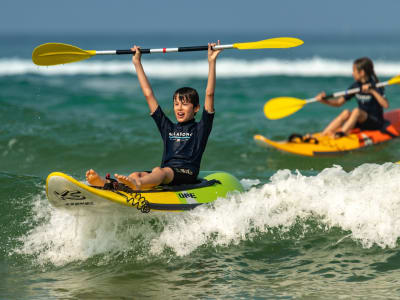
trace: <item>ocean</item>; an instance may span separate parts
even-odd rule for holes
[[[33,48],[45,42],[64,42],[89,50],[129,49],[135,43],[145,48],[202,45],[219,38],[223,44],[254,41],[274,37],[242,34],[216,36],[208,35],[38,35],[0,36],[0,299],[352,299],[400,299],[400,165],[393,163],[400,160],[400,144],[397,140],[341,155],[318,158],[301,157],[257,146],[252,139],[256,133],[276,140],[285,139],[292,133],[320,132],[342,109],[357,107],[354,100],[337,109],[317,103],[310,104],[289,117],[274,121],[266,119],[263,113],[263,104],[273,97],[288,96],[302,99],[314,97],[319,91],[333,92],[346,89],[352,82],[352,60],[364,56],[372,57],[379,80],[387,80],[400,73],[399,40],[390,36],[318,35],[294,36],[304,40],[304,45],[291,49],[259,50],[225,50],[218,58],[214,125],[202,162],[202,170],[225,170],[241,180],[246,191],[184,213],[151,213],[143,216],[129,210],[124,214],[98,214],[76,215],[55,209],[48,202],[45,193],[46,176],[53,171],[65,172],[84,182],[86,169],[92,168],[101,173],[129,173],[135,170],[147,170],[161,163],[162,143],[136,78],[130,56],[94,57],[83,62],[51,67],[37,67],[30,61]],[[206,52],[143,55],[142,61],[156,96],[167,115],[173,118],[172,96],[177,87],[188,86],[196,88],[203,103],[207,77]],[[390,86],[385,89],[391,109],[400,107],[400,87]]]

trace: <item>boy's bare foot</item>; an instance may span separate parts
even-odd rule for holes
[[[115,174],[115,178],[120,182],[135,190],[140,190],[141,188],[141,183],[139,179],[136,179],[130,176],[126,176],[117,174]]]
[[[93,186],[103,187],[106,182],[106,180],[105,179],[100,177],[93,169],[91,169],[86,172],[86,179],[89,184]]]

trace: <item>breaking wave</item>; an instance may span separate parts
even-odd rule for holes
[[[343,236],[337,243],[344,238],[350,238],[364,248],[369,248],[375,245],[382,248],[396,248],[400,234],[400,222],[398,217],[400,213],[400,165],[389,163],[383,165],[365,164],[348,173],[339,166],[328,168],[314,176],[306,176],[297,171],[282,170],[275,173],[268,183],[250,187],[260,181],[241,181],[248,188],[247,192],[234,194],[224,199],[219,199],[211,205],[200,206],[192,211],[181,213],[138,215],[130,211],[126,214],[92,214],[81,216],[70,214],[51,207],[42,194],[34,199],[32,219],[26,221],[32,229],[19,238],[21,244],[14,252],[26,255],[35,255],[37,263],[44,264],[49,262],[56,265],[85,260],[101,255],[104,261],[125,253],[132,258],[137,256],[146,257],[159,256],[166,252],[185,257],[201,247],[227,247],[258,237],[300,239],[316,230],[328,233],[333,228],[339,229]],[[314,225],[310,227],[310,219]],[[301,229],[293,230],[297,226]]]
[[[288,60],[269,58],[254,60],[249,60],[222,58],[218,61],[217,69],[218,77],[222,77],[226,78],[237,77],[274,76],[282,75],[287,76],[303,76],[307,77],[316,76],[342,76],[351,77],[352,67],[352,60],[341,60],[315,57],[308,59],[298,59]],[[134,68],[128,60],[93,60],[58,66],[44,67],[40,67],[33,64],[31,60],[15,58],[4,58],[0,60],[0,76],[11,76],[29,74],[38,74],[46,76],[59,75],[111,75],[129,73],[134,73]],[[183,77],[206,78],[208,68],[206,60],[174,60],[158,59],[145,61],[144,60],[143,64],[147,74],[154,78],[178,78]],[[376,72],[381,76],[393,76],[397,75],[400,68],[400,61],[391,61],[375,60],[375,66]]]

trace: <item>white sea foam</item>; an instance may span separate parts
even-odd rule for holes
[[[400,232],[400,165],[388,163],[383,165],[365,164],[350,172],[346,172],[339,166],[327,168],[315,176],[306,176],[298,172],[282,170],[273,175],[268,183],[261,186],[252,187],[244,193],[232,195],[225,199],[219,199],[212,205],[201,206],[192,211],[183,213],[166,214],[161,217],[153,214],[144,216],[142,220],[151,219],[159,224],[156,228],[153,222],[144,221],[132,223],[132,218],[119,214],[75,216],[52,208],[43,196],[36,198],[33,213],[34,219],[27,222],[31,224],[39,224],[21,238],[22,246],[17,249],[18,253],[35,255],[39,263],[51,262],[56,265],[60,265],[79,260],[85,260],[99,254],[108,257],[112,257],[119,253],[129,251],[138,252],[142,255],[160,255],[168,249],[180,256],[188,255],[200,247],[206,245],[227,246],[251,239],[258,235],[277,231],[282,233],[289,232],[291,227],[299,222],[305,223],[308,219],[316,220],[323,229],[338,228],[349,233],[349,237],[367,249],[374,245],[381,247],[396,247]]]
[[[225,246],[252,238],[255,234],[266,233],[272,229],[287,230],[299,220],[304,220],[317,217],[327,228],[337,227],[343,230],[351,232],[351,238],[360,242],[363,247],[370,247],[376,245],[383,247],[395,247],[400,234],[400,166],[389,163],[384,165],[365,164],[348,173],[338,166],[326,169],[316,176],[305,176],[297,172],[293,173],[288,170],[279,171],[271,178],[271,182],[259,188],[252,188],[248,192],[218,201],[211,207],[203,206],[178,218],[174,218],[165,228],[161,235],[152,241],[152,253],[159,254],[166,248],[173,249],[177,255],[187,255],[202,245],[209,243]]]
[[[248,77],[278,75],[297,76],[351,76],[352,68],[352,60],[342,60],[314,57],[315,58],[286,60],[271,58],[252,60],[235,59],[223,58],[219,59],[217,68],[218,76],[227,78],[234,77]],[[134,73],[134,69],[132,65],[129,61],[111,60],[93,60],[58,66],[40,67],[33,64],[31,60],[15,58],[4,58],[0,60],[0,76],[32,74],[51,75],[76,75],[80,74],[91,75],[111,75],[129,73]],[[148,75],[155,78],[179,78],[183,77],[206,78],[208,67],[206,60],[172,60],[160,59],[144,61],[144,67]],[[379,76],[394,76],[398,74],[400,67],[400,61],[389,61],[375,60],[375,69]]]
[[[155,233],[149,226],[134,226],[129,221],[129,214],[119,213],[114,212],[106,215],[97,214],[88,212],[76,214],[71,214],[61,210],[56,209],[49,205],[48,201],[43,194],[34,198],[33,216],[33,220],[27,220],[27,225],[38,224],[25,235],[20,238],[22,246],[14,250],[17,253],[27,255],[33,255],[37,263],[43,265],[50,262],[55,265],[63,265],[75,261],[84,261],[97,255],[108,257],[107,255],[113,253],[119,253],[129,251],[134,247],[139,248],[148,243],[144,240],[153,238]],[[131,246],[134,241],[142,240],[142,244]]]

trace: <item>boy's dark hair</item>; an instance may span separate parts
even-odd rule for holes
[[[174,95],[173,96],[173,100],[175,99],[177,95],[179,95],[179,99],[177,100],[185,102],[186,101],[193,104],[193,107],[195,107],[199,106],[199,96],[196,90],[190,87],[182,87],[175,91]]]
[[[376,83],[380,81],[379,80],[375,73],[373,63],[371,59],[367,57],[363,57],[355,60],[354,63],[355,66],[358,71],[363,70],[366,74],[366,75],[369,79],[373,79]]]

